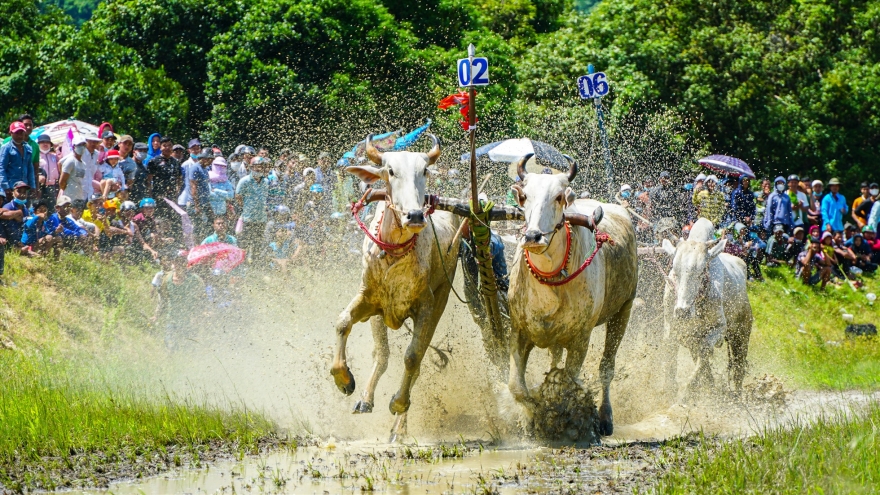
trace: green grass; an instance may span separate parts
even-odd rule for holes
[[[730,441],[702,438],[695,450],[685,451],[674,447],[666,448],[662,455],[670,462],[670,468],[658,483],[657,492],[673,494],[684,493],[764,493],[772,494],[833,493],[877,493],[880,489],[880,456],[876,455],[880,447],[880,407],[875,403],[864,411],[852,412],[834,417],[826,417],[809,424],[797,423],[793,426],[770,429],[752,438]]]
[[[880,301],[870,306],[865,295],[870,292],[880,295],[880,282],[877,278],[865,277],[865,287],[856,293],[846,283],[840,287],[828,285],[824,291],[816,287],[806,286],[794,277],[791,268],[765,269],[765,283],[749,283],[749,294],[755,317],[755,326],[751,336],[749,361],[753,364],[752,373],[768,372],[784,377],[796,387],[838,390],[855,389],[876,389],[880,384],[880,339],[874,338],[847,339],[843,333],[847,323],[841,318],[841,308],[854,315],[854,322],[880,324]]]

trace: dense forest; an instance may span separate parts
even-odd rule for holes
[[[98,3],[87,0],[4,0],[0,8],[0,112],[6,119],[25,110],[44,122],[72,117],[93,121],[107,120],[139,137],[159,129],[183,140],[194,133],[228,145],[243,141],[340,150],[367,132],[412,127],[433,117],[435,130],[451,143],[464,142],[455,113],[436,110],[438,100],[456,90],[454,64],[469,42],[490,59],[492,84],[478,95],[481,140],[522,135],[545,139],[588,160],[595,152],[595,112],[577,97],[575,80],[590,62],[608,74],[613,90],[603,101],[609,115],[615,161],[647,162],[653,167],[692,160],[696,152],[711,151],[740,156],[764,174],[790,171],[854,181],[876,171],[880,148],[880,0],[668,0],[576,0],[117,0]]]

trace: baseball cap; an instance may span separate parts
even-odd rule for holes
[[[195,146],[201,146],[201,143],[199,139],[197,138],[193,138],[195,139],[191,139],[188,143],[187,148],[191,148]]]
[[[818,185],[820,186],[824,185],[822,181],[817,179],[818,180],[813,180],[811,184],[811,187],[814,187]]]
[[[667,171],[663,171],[659,174],[659,178],[670,178],[671,176],[669,172]]]
[[[10,124],[9,130],[10,134],[17,132],[21,132],[26,131],[26,128],[24,124],[20,121],[15,121]]]
[[[180,144],[176,144],[172,146],[172,151],[180,150],[182,151],[186,149]]]
[[[101,141],[101,137],[100,139],[95,133],[89,133],[85,135],[85,140],[90,141]]]
[[[89,201],[92,202],[103,200],[103,196],[100,194],[99,193],[95,193],[90,196]]]
[[[112,138],[116,139],[116,135],[110,130],[105,130],[102,135],[102,139],[105,139]]]
[[[26,182],[22,181],[18,181],[16,182],[15,182],[12,188],[13,189],[25,188],[30,189],[30,187]]]
[[[880,187],[880,185],[877,184],[879,183],[873,182],[871,184],[870,182],[869,188],[876,188]]]
[[[792,174],[790,175],[789,175],[787,180],[790,181],[795,180],[793,181],[798,181],[800,180],[797,174]]]
[[[774,226],[773,232],[784,232],[784,226],[780,224],[778,224]]]
[[[37,139],[37,142],[40,143],[52,143],[51,139],[49,135],[44,133],[45,134],[41,134]]]
[[[86,140],[85,137],[81,136],[76,136],[72,141],[72,145],[75,146],[86,144]]]
[[[860,183],[860,188],[865,188],[869,187],[868,184],[868,182],[864,181]]]
[[[148,149],[149,149],[147,144],[142,142],[135,143],[134,150],[139,151],[148,151]]]
[[[77,199],[77,200],[72,201],[71,205],[73,208],[80,209],[85,209],[87,205],[86,201],[81,199]]]
[[[56,206],[61,206],[70,205],[71,203],[71,198],[65,195],[62,195],[58,197],[56,202]]]
[[[118,150],[113,149],[113,150],[108,151],[105,157],[105,160],[113,158],[119,159],[120,155]]]
[[[201,153],[197,155],[197,159],[212,159],[212,161],[215,157],[213,151],[207,148],[203,148]]]
[[[126,142],[133,142],[133,140],[132,136],[128,135],[120,135],[118,141],[119,143]]]

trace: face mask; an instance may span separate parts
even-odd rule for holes
[[[784,192],[785,188],[785,185],[783,184],[777,184],[776,186],[776,190],[781,193]]]
[[[870,189],[869,192],[869,194],[873,196],[878,196],[876,195],[880,194],[880,189]]]
[[[42,153],[47,153],[49,152],[51,148],[51,144],[45,143],[47,144],[40,144],[39,147]]]
[[[195,154],[191,153],[190,156],[191,159],[195,161],[196,159],[197,161],[198,154]]]
[[[146,158],[146,153],[142,151],[137,151],[134,153],[134,157],[139,160],[142,160]]]
[[[814,236],[811,236],[810,239],[812,243],[817,243],[819,242],[819,238]]]
[[[27,201],[24,199],[14,198],[13,201],[15,204],[23,206],[26,205]]]
[[[82,155],[84,154],[86,150],[86,146],[84,145],[78,145],[74,147],[74,152],[78,155]]]
[[[621,197],[624,198],[629,198],[631,193],[629,191],[625,191],[621,193]]]

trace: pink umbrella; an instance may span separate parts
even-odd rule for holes
[[[198,264],[207,263],[213,263],[213,269],[222,271],[227,274],[244,261],[246,254],[244,250],[230,244],[217,242],[208,244],[195,246],[189,251],[187,258],[188,264],[188,268]]]
[[[48,124],[35,128],[30,136],[35,140],[42,134],[47,134],[55,145],[62,147],[62,155],[65,156],[72,150],[71,144],[72,140],[76,137],[98,132],[98,127],[92,124],[78,120],[72,119],[68,119]]]

